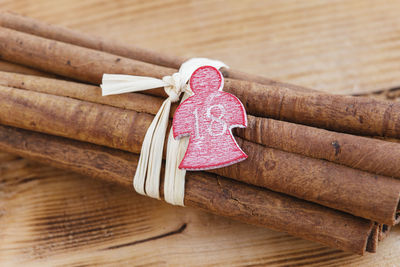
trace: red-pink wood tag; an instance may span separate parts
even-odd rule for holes
[[[202,170],[218,168],[230,165],[246,159],[247,155],[243,152],[236,142],[232,134],[232,128],[237,127],[243,128],[247,126],[247,119],[246,112],[243,105],[238,98],[231,94],[222,91],[223,85],[223,77],[221,72],[215,68],[210,66],[204,66],[197,69],[192,75],[190,81],[190,86],[194,94],[178,106],[173,118],[173,134],[175,139],[189,135],[189,144],[184,157],[179,166],[180,169],[193,170]]]

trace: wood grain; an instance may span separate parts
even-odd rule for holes
[[[81,1],[62,0],[58,1],[43,0],[27,1],[3,0],[1,7],[48,22],[64,25],[85,32],[110,38],[114,38],[167,53],[183,56],[204,56],[218,58],[235,68],[275,79],[329,92],[357,93],[398,87],[400,79],[400,19],[398,15],[400,5],[398,1],[361,0],[309,1],[284,0],[280,1],[258,1],[254,0],[225,2],[221,1],[132,1],[128,0],[108,1],[91,0]]]
[[[400,100],[399,86],[400,22],[400,2],[392,0],[343,1],[229,1],[152,1],[44,0],[30,1],[0,0],[0,7],[52,23],[60,24],[85,32],[132,43],[162,52],[185,56],[206,56],[220,59],[235,68],[271,78],[331,92],[360,94],[394,88],[371,96]],[[129,193],[120,188],[98,183],[89,179],[59,171],[5,154],[0,154],[0,257],[3,266],[27,265],[32,266],[136,265],[181,266],[219,265],[242,266],[247,265],[294,266],[396,266],[400,260],[400,228],[396,228],[381,245],[377,254],[360,257],[333,250],[284,234],[242,224],[194,210],[174,207]],[[132,244],[107,251],[103,249],[120,244]],[[183,232],[178,232],[185,222],[187,226]],[[23,183],[9,182],[16,177]],[[137,220],[138,216],[145,218],[142,223]],[[150,229],[143,229],[145,225],[150,225]],[[157,216],[150,216],[152,210]]]
[[[173,207],[162,202],[140,196],[120,187],[100,182],[61,170],[54,169],[0,152],[2,160],[0,164],[1,186],[9,189],[1,195],[0,234],[8,241],[0,243],[0,260],[4,266],[19,266],[25,264],[32,266],[62,266],[105,265],[112,266],[124,264],[168,266],[182,266],[227,265],[231,266],[256,265],[281,266],[339,265],[345,262],[354,266],[373,266],[385,257],[387,263],[393,265],[400,259],[397,250],[399,229],[395,230],[382,244],[378,254],[361,257],[334,250],[284,234],[243,224],[188,208]]]
[[[392,227],[381,225],[381,229],[375,226],[376,224],[370,221],[285,195],[260,188],[236,182],[230,179],[201,172],[186,172],[184,204],[189,207],[196,207],[209,212],[246,223],[288,233],[312,241],[319,242],[328,246],[364,256],[366,251],[376,253],[378,242],[382,240]],[[63,138],[8,127],[0,126],[0,149],[33,160],[58,168],[69,170],[120,185],[132,190],[132,180],[139,160],[138,155],[104,147]]]

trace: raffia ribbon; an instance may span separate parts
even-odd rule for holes
[[[192,58],[182,64],[178,72],[170,76],[166,76],[161,79],[149,77],[127,75],[109,74],[104,74],[101,86],[103,96],[110,95],[142,91],[156,88],[163,87],[168,96],[161,106],[148,129],[143,142],[137,169],[133,181],[134,188],[138,193],[159,199],[160,176],[165,135],[168,126],[171,103],[179,101],[180,95],[184,93],[181,101],[183,101],[193,94],[189,87],[188,82],[191,76],[196,69],[202,66],[212,66],[218,69],[222,67],[227,67],[223,62],[204,58]],[[164,186],[164,195],[165,201],[171,204],[184,206],[185,171],[178,168],[179,164],[183,158],[188,145],[189,137],[184,137],[178,140],[173,139],[172,128],[168,136]]]

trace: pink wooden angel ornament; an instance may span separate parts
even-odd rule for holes
[[[194,94],[178,106],[173,118],[173,135],[175,139],[189,135],[189,144],[184,157],[179,166],[180,169],[193,170],[201,170],[212,169],[227,166],[245,160],[247,156],[238,145],[232,134],[232,128],[237,127],[243,128],[247,126],[247,116],[243,105],[238,98],[233,95],[222,91],[224,83],[222,73],[217,69],[211,66],[204,66],[197,69],[192,75],[190,81],[190,87]]]

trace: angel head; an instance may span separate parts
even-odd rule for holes
[[[196,94],[209,93],[215,91],[221,91],[223,87],[224,83],[223,75],[219,70],[214,67],[210,66],[202,66],[195,70],[192,75],[190,79],[190,87],[192,91]]]

